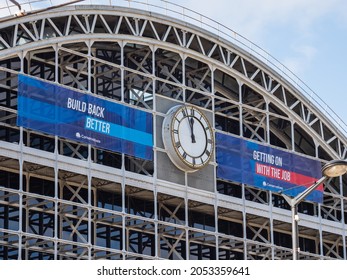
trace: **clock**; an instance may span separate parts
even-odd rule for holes
[[[169,157],[176,167],[183,171],[190,172],[194,172],[202,168],[208,164],[211,159],[214,148],[214,140],[212,128],[208,120],[201,110],[194,106],[190,105],[178,105],[171,108],[167,113],[163,121],[162,132],[163,143]]]

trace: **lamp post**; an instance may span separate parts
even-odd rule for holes
[[[320,185],[330,178],[337,177],[343,175],[347,172],[347,160],[332,160],[324,165],[322,168],[322,172],[324,176],[312,185],[296,196],[292,198],[282,193],[282,195],[289,204],[291,208],[292,218],[292,244],[293,260],[298,260],[298,223],[299,219],[298,214],[297,205],[302,201],[312,192]]]

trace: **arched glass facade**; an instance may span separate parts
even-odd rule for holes
[[[183,172],[172,164],[163,145],[161,129],[166,112],[175,105],[186,104],[197,106],[208,117],[214,132],[229,135],[324,162],[334,159],[347,157],[347,138],[306,98],[276,72],[244,50],[203,29],[163,15],[140,10],[106,6],[63,7],[51,12],[30,15],[0,23],[0,259],[291,259],[291,220],[289,206],[281,195],[244,184],[219,178],[217,172],[218,165],[215,152],[209,165],[194,173]],[[152,114],[153,118],[153,160],[145,160],[17,126],[18,73],[57,84]],[[304,202],[299,205],[300,218],[299,229],[300,259],[346,259],[346,207],[347,175],[327,181],[324,186],[323,204]]]

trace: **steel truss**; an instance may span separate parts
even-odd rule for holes
[[[22,73],[132,106],[153,113],[155,129],[159,127],[168,108],[178,103],[189,103],[201,107],[210,117],[216,132],[229,133],[324,161],[347,157],[347,139],[312,104],[276,73],[241,49],[203,30],[176,20],[138,10],[97,6],[84,6],[18,18],[0,24],[0,258],[5,259],[282,259],[292,258],[290,212],[285,201],[278,195],[231,182],[217,180],[214,172],[212,191],[198,189],[190,185],[195,179],[184,173],[179,182],[159,176],[159,161],[165,154],[160,132],[154,131],[155,144],[153,161],[142,160],[25,129],[16,126],[18,73]],[[302,203],[299,210],[302,214],[299,230],[302,259],[346,259],[346,197],[347,175],[324,184],[324,204]],[[216,169],[214,160],[210,165],[211,171]]]

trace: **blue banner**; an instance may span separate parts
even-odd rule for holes
[[[294,196],[300,193],[306,188],[310,186],[322,177],[320,161],[311,159],[285,151],[221,133],[216,133],[216,154],[218,167],[217,168],[217,177],[219,178],[247,184],[258,188],[275,192],[282,192],[287,195]],[[322,203],[323,199],[323,185],[320,185],[316,190],[307,197],[307,200]]]
[[[153,160],[153,119],[152,114],[100,98],[92,95],[79,92],[54,84],[46,82],[24,75],[18,75],[19,79],[18,98],[18,112],[17,125],[31,129],[81,142],[112,151],[123,153],[140,158],[149,160]]]

